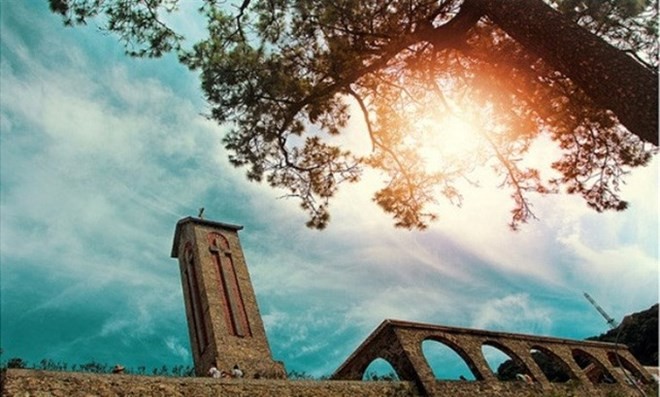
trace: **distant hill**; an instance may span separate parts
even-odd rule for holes
[[[598,336],[590,337],[586,340],[610,342],[614,342],[620,327],[621,331],[619,338],[619,342],[628,346],[630,351],[642,365],[649,366],[658,366],[658,339],[659,331],[658,322],[659,304],[655,305],[646,310],[626,316],[618,327]]]
[[[659,336],[658,319],[659,305],[655,304],[649,309],[626,316],[618,327],[598,336],[590,337],[586,340],[609,342],[615,342],[617,334],[621,329],[618,342],[628,346],[632,355],[644,366],[658,366],[658,340]],[[568,380],[568,375],[559,367],[540,352],[535,352],[531,355],[549,379],[561,382]],[[517,373],[525,371],[512,360],[505,360],[498,368],[496,376],[501,380],[514,380]]]

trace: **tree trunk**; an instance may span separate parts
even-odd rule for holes
[[[658,146],[658,75],[643,66],[620,50],[607,43],[602,39],[568,20],[541,0],[465,0],[463,8],[478,11],[488,17],[514,39],[571,79],[598,105],[614,112],[622,124],[630,131],[646,141]]]

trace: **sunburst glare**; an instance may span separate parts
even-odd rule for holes
[[[470,117],[465,112],[440,115],[432,115],[418,121],[420,140],[417,150],[418,154],[423,160],[429,173],[439,172],[449,166],[454,166],[458,163],[462,163],[467,157],[473,157],[480,148],[482,139],[479,133],[479,128],[475,119]]]

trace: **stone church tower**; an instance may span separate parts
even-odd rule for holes
[[[198,376],[206,376],[210,367],[215,366],[221,370],[229,371],[237,364],[248,378],[282,378],[286,376],[283,364],[273,360],[237,232],[243,227],[197,218],[187,217],[179,221],[176,226],[171,256],[179,260],[184,299],[195,371]]]

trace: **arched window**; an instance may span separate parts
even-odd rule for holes
[[[575,361],[590,381],[595,384],[606,383],[616,383],[616,380],[603,364],[590,354],[581,349],[572,349],[572,355]]]
[[[573,374],[568,365],[558,356],[548,349],[541,346],[533,346],[530,352],[530,354],[549,382],[556,383],[563,383],[576,378],[575,374]]]
[[[230,335],[241,337],[250,337],[252,334],[239,281],[229,243],[225,237],[221,234],[216,232],[211,232],[206,235],[211,253],[215,264],[217,292],[222,302],[221,309]]]
[[[197,350],[199,354],[203,353],[209,343],[205,319],[202,306],[199,285],[198,269],[194,259],[192,243],[188,242],[185,246],[184,250],[185,266],[183,272],[183,277],[185,281],[187,294],[187,301],[190,306],[190,313],[193,319],[194,333],[197,346]]]
[[[365,370],[361,379],[367,381],[388,380],[399,380],[399,377],[392,365],[386,360],[381,358],[377,358],[370,363]]]
[[[472,381],[476,380],[476,373],[470,369],[474,366],[471,360],[464,351],[457,346],[447,341],[443,341],[435,339],[427,339],[422,342],[422,352],[429,366],[432,370],[437,380],[457,380]]]
[[[517,381],[521,380],[530,381],[532,380],[530,372],[519,358],[509,349],[503,345],[492,341],[487,341],[482,344],[482,353],[485,360],[488,364],[492,373],[501,381]]]

